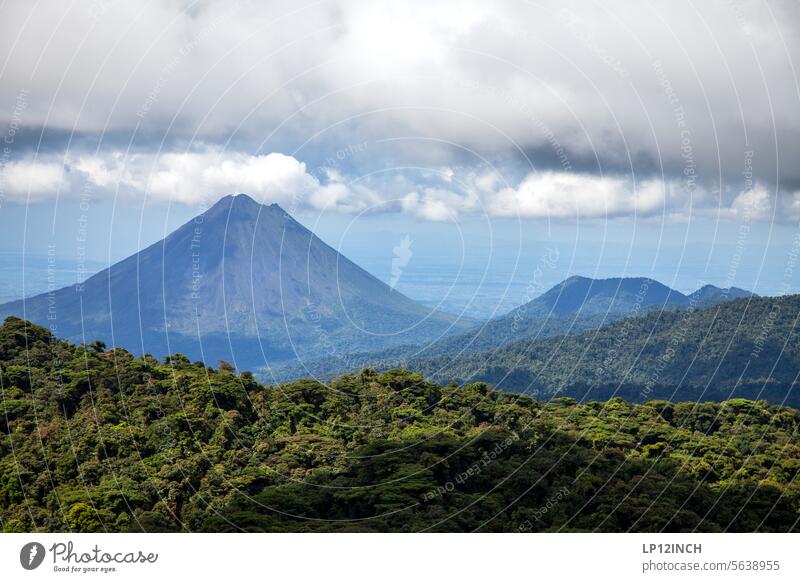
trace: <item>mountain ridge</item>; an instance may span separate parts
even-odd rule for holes
[[[722,400],[734,397],[755,398],[800,407],[800,391],[796,390],[800,366],[800,344],[798,340],[797,315],[800,311],[800,295],[777,297],[741,298],[697,310],[651,312],[639,317],[630,317],[582,334],[536,340],[522,339],[491,350],[463,354],[458,357],[438,356],[407,359],[403,364],[437,381],[475,382],[484,381],[510,391],[529,393],[540,398],[568,396],[583,400],[605,400],[614,396],[621,396],[631,401],[659,398],[667,400]]]
[[[707,285],[688,295],[684,294],[648,277],[617,277],[598,279],[575,275],[558,283],[534,299],[502,315],[483,323],[468,331],[442,338],[428,345],[414,345],[391,348],[383,351],[352,354],[347,363],[353,365],[348,368],[341,361],[328,359],[304,363],[300,366],[290,364],[272,372],[275,379],[286,380],[310,373],[325,378],[352,371],[358,366],[374,366],[383,367],[390,361],[402,368],[424,358],[447,357],[456,358],[483,351],[495,350],[517,341],[537,341],[560,336],[572,336],[595,330],[630,317],[643,316],[651,312],[709,308],[737,298],[756,297],[753,293],[735,288],[727,294],[723,288]]]

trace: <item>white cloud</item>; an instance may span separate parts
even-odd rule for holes
[[[56,162],[42,162],[34,160],[24,160],[9,163],[2,167],[0,179],[0,190],[8,199],[16,201],[24,201],[28,200],[35,202],[54,197],[61,187],[67,185],[65,168],[63,164]]]
[[[503,188],[490,201],[490,212],[499,216],[534,218],[596,218],[629,215],[646,216],[665,211],[668,199],[669,186],[659,181],[648,181],[633,187],[627,179],[616,176],[603,177],[564,172],[531,173],[515,188]]]
[[[126,161],[120,152],[114,152],[109,156],[104,158],[97,156],[80,156],[75,164],[75,169],[80,172],[86,175],[92,183],[103,188],[109,188],[118,184],[130,186],[141,187],[141,184],[137,184],[130,170],[126,168]],[[137,157],[133,157],[130,161],[132,163]]]
[[[331,211],[347,213],[355,213],[367,211],[373,209],[383,210],[383,200],[379,194],[365,185],[357,183],[347,184],[338,172],[327,172],[328,181],[325,185],[318,184],[308,197],[307,204],[315,209],[323,211]]]
[[[768,188],[765,184],[757,183],[751,188],[741,192],[734,198],[729,207],[723,208],[720,214],[725,218],[740,220],[748,220],[764,222],[788,222],[795,223],[800,221],[800,190],[791,192],[777,191],[773,188]]]
[[[457,216],[457,207],[453,208],[449,208],[443,201],[421,196],[419,192],[410,192],[401,199],[401,207],[402,211],[415,217],[426,220],[441,222],[454,220]]]
[[[287,204],[297,198],[307,197],[320,187],[318,180],[307,173],[305,164],[292,157],[279,153],[264,155],[251,155],[238,152],[223,152],[211,148],[201,152],[166,153],[159,155],[136,154],[126,159],[118,151],[107,156],[81,156],[73,167],[91,183],[126,197],[146,195],[157,201],[171,201],[188,205],[207,204],[226,194],[244,192],[266,201]]]
[[[439,222],[456,221],[462,213],[473,212],[479,209],[479,202],[474,192],[457,193],[446,189],[428,187],[407,194],[400,199],[401,211],[420,219]]]
[[[756,186],[737,195],[731,205],[731,211],[738,217],[761,221],[766,221],[771,220],[773,212],[773,207],[774,193],[772,194],[762,185],[756,185]]]
[[[487,215],[506,218],[572,220],[602,220],[623,217],[668,217],[672,220],[685,220],[693,214],[731,220],[788,221],[800,218],[800,192],[777,192],[758,182],[750,190],[728,193],[724,198],[714,197],[698,187],[690,195],[680,182],[649,178],[634,183],[629,176],[615,175],[602,176],[566,171],[531,172],[514,186],[496,171],[477,172],[469,168],[453,167],[443,171],[420,172],[421,182],[416,184],[406,172],[401,171],[353,179],[336,168],[322,168],[321,179],[309,172],[306,164],[291,156],[279,153],[255,155],[206,147],[204,151],[125,155],[120,152],[64,160],[49,159],[13,161],[5,166],[3,188],[8,200],[37,202],[61,196],[75,196],[84,191],[83,184],[90,183],[95,194],[139,200],[146,196],[151,201],[207,206],[226,194],[244,192],[265,203],[276,203],[294,210],[311,209],[323,212],[357,213],[398,211],[422,220],[442,222],[455,221],[465,215]]]
[[[118,195],[124,199],[147,197],[156,202],[168,201],[190,205],[209,205],[225,194],[244,192],[264,202],[346,212],[357,212],[382,203],[381,196],[363,184],[348,184],[340,173],[329,168],[325,172],[325,184],[309,173],[304,163],[291,156],[279,153],[256,155],[207,148],[201,152],[172,152],[159,155],[137,154],[127,157],[119,151],[106,155],[82,155],[74,160],[66,158],[71,172],[64,171],[65,164],[53,161],[42,162],[24,160],[9,163],[5,168],[5,190],[10,200],[26,201],[30,192],[33,202],[54,198],[59,193],[67,196],[81,191],[77,183],[82,180],[112,195]]]
[[[277,153],[256,156],[239,153],[209,153],[196,153],[166,154],[158,157],[156,168],[146,180],[147,190],[158,197],[167,198],[183,203],[194,203],[200,198],[206,200],[217,196],[221,193],[246,192],[258,198],[284,204],[288,203],[295,196],[305,196],[319,186],[318,181],[306,172],[305,164],[292,157]]]
[[[800,190],[794,192],[790,195],[783,198],[785,211],[784,216],[784,220],[796,222],[800,219]]]

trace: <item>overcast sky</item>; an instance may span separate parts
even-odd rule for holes
[[[447,220],[462,212],[485,212],[499,216],[549,217],[685,214],[694,211],[740,214],[749,206],[757,220],[793,219],[800,214],[800,94],[794,59],[799,54],[800,6],[796,1],[624,2],[338,2],[45,1],[4,3],[0,29],[2,120],[14,134],[4,174],[4,199],[37,201],[79,193],[85,180],[118,196],[196,203],[233,191],[247,191],[268,200],[355,213],[367,208],[408,213],[422,219]]]
[[[561,223],[675,224],[700,220],[716,234],[743,222],[756,228],[782,228],[764,239],[794,236],[786,227],[800,221],[800,85],[796,61],[800,51],[800,2],[746,0],[589,2],[500,0],[315,2],[42,0],[4,3],[0,9],[0,126],[4,135],[0,197],[6,223],[19,220],[19,207],[115,202],[123,207],[178,206],[177,216],[188,215],[228,193],[244,191],[265,202],[278,202],[292,213],[341,216],[396,215],[398,220],[452,223],[481,217]]]

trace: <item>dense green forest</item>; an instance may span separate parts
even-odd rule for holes
[[[441,382],[485,381],[507,390],[525,392],[540,398],[548,398],[554,395],[604,400],[617,395],[636,403],[650,399],[722,401],[734,397],[767,400],[772,403],[800,407],[800,390],[796,389],[800,367],[800,348],[798,320],[800,313],[800,295],[741,299],[704,309],[676,311],[666,310],[628,318],[582,334],[535,341],[527,340],[514,342],[494,350],[471,353],[406,359],[402,365]],[[382,362],[370,362],[379,369]]]
[[[619,399],[581,404],[566,397],[543,402],[495,389],[484,383],[442,386],[409,371],[363,372],[324,384],[307,379],[267,388],[223,361],[216,370],[175,355],[162,362],[98,344],[77,346],[53,338],[47,330],[11,317],[0,329],[0,530],[9,531],[793,531],[800,516],[798,410],[740,398],[719,403],[651,401],[634,405]]]

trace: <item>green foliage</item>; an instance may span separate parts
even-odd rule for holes
[[[800,307],[800,295],[789,296],[740,299],[706,309],[656,312],[615,322],[591,332],[549,339],[516,341],[491,351],[409,359],[406,365],[434,380],[468,382],[479,380],[492,383],[505,390],[529,393],[535,397],[572,396],[580,400],[606,400],[616,395],[636,403],[654,399],[723,401],[735,396],[800,407],[800,392],[795,387],[800,370],[800,344],[796,322]]]
[[[326,384],[306,379],[268,388],[257,383],[250,374],[196,365],[177,353],[164,362],[98,346],[77,347],[53,338],[46,330],[13,318],[0,328],[0,529],[7,531],[741,531],[795,531],[800,513],[798,410],[737,398],[720,403],[673,403],[661,399],[633,405],[620,398],[583,404],[568,396],[547,402],[497,390],[485,382],[444,387],[403,369],[344,376]]]

